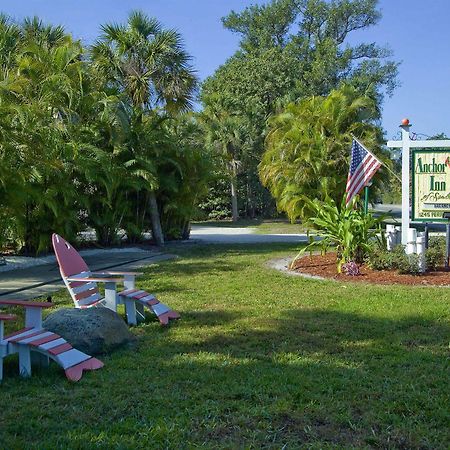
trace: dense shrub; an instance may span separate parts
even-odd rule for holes
[[[367,255],[366,264],[374,270],[396,270],[401,274],[411,274],[416,275],[420,274],[419,256],[415,254],[407,255],[402,245],[398,245],[391,251],[389,251],[378,243],[373,245]]]
[[[36,18],[19,24],[0,14],[0,250],[13,247],[27,255],[49,251],[51,232],[57,232],[73,243],[85,228],[94,228],[100,246],[120,243],[119,230],[125,230],[129,242],[138,242],[146,231],[152,230],[153,237],[163,243],[162,234],[167,238],[189,236],[189,222],[207,189],[212,169],[195,116],[188,115],[195,94],[196,78],[179,35],[162,29],[157,21],[134,11],[125,25],[104,25],[103,35],[89,51],[60,27],[46,26]],[[131,67],[138,67],[147,74],[137,77]]]
[[[446,252],[446,239],[443,237],[431,237],[429,241],[429,245],[426,254],[426,260],[427,270],[435,270],[439,267],[444,265]]]

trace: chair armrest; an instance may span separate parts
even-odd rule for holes
[[[101,282],[105,283],[112,282],[118,283],[123,281],[123,278],[118,278],[98,277],[82,277],[84,278],[78,277],[67,277],[66,280],[70,282]]]
[[[49,308],[55,305],[50,302],[37,302],[22,300],[16,300],[0,299],[0,305],[16,306],[20,306],[25,308],[25,326],[28,327],[42,328],[42,308]]]
[[[16,300],[0,299],[0,305],[19,306],[25,307],[28,308],[30,307],[35,308],[49,308],[55,305],[52,304],[54,303],[48,302],[36,302],[24,300]]]
[[[102,272],[91,272],[93,276],[94,275],[115,275],[134,276],[139,276],[144,274],[141,272],[130,272],[110,271],[104,271]]]

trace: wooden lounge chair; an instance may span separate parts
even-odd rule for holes
[[[52,238],[53,246],[63,280],[74,302],[76,308],[100,307],[105,306],[117,312],[117,304],[124,304],[128,324],[134,325],[145,318],[144,308],[148,307],[158,318],[162,325],[167,325],[170,319],[176,319],[180,317],[178,313],[172,310],[166,305],[159,302],[155,296],[143,290],[135,289],[135,277],[142,273],[114,271],[91,272],[83,259],[73,247],[59,235],[53,233]],[[100,294],[97,286],[99,282],[105,283],[105,294],[104,299]],[[125,286],[123,291],[117,293],[117,286],[120,282]]]
[[[4,336],[3,322],[9,320],[15,320],[17,316],[6,314],[0,314],[0,381],[2,380],[3,370],[3,358],[9,355],[19,353],[19,372],[21,376],[26,377],[31,376],[31,365],[33,357],[37,357],[47,365],[51,358],[64,369],[66,377],[72,381],[78,381],[82,376],[84,370],[94,370],[103,367],[103,363],[99,360],[84,353],[74,348],[64,339],[58,335],[42,328],[42,309],[53,305],[48,302],[38,302],[19,300],[0,300],[0,306],[25,307],[25,328],[7,336]]]

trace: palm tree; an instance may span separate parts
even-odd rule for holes
[[[133,110],[132,121],[143,122],[143,116],[156,110],[166,113],[177,113],[191,108],[197,81],[190,63],[190,58],[183,48],[183,43],[179,34],[173,30],[164,30],[157,20],[135,11],[130,14],[126,25],[108,24],[102,26],[103,35],[92,48],[91,56],[98,75],[104,78],[108,84],[115,86],[130,104]],[[155,190],[159,187],[157,183],[150,183],[149,204],[153,235],[158,245],[163,245],[164,241]]]
[[[208,106],[204,109],[200,116],[205,128],[205,136],[206,144],[213,149],[223,162],[225,169],[230,181],[232,219],[235,223],[239,218],[238,205],[237,178],[241,165],[241,158],[246,142],[246,138],[249,134],[244,120],[236,115],[228,113],[216,96],[211,96]]]
[[[83,94],[83,66],[81,45],[65,35],[60,27],[49,27],[34,19],[26,19],[22,25],[15,25],[4,17],[0,19],[0,47],[7,50],[0,55],[0,188],[0,206],[15,218],[15,229],[25,251],[35,253],[46,248],[50,240],[51,231],[57,231],[73,237],[77,230],[77,193],[70,182],[73,169],[73,150],[69,129]]]
[[[269,131],[266,141],[266,149],[259,167],[262,182],[271,192],[276,201],[279,209],[285,211],[292,220],[308,216],[308,203],[304,198],[325,200],[329,197],[339,204],[344,193],[349,164],[349,152],[354,134],[383,157],[380,146],[381,139],[380,130],[372,123],[378,116],[375,103],[370,97],[360,95],[354,88],[344,86],[339,90],[332,91],[328,97],[311,97],[288,105],[283,112],[269,119]]]

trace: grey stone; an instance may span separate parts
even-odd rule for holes
[[[43,323],[44,328],[59,335],[68,341],[73,347],[90,355],[95,355],[108,353],[119,347],[127,345],[129,346],[135,343],[136,339],[130,331],[124,320],[116,312],[104,307],[86,309],[64,308],[56,311],[48,316]]]

